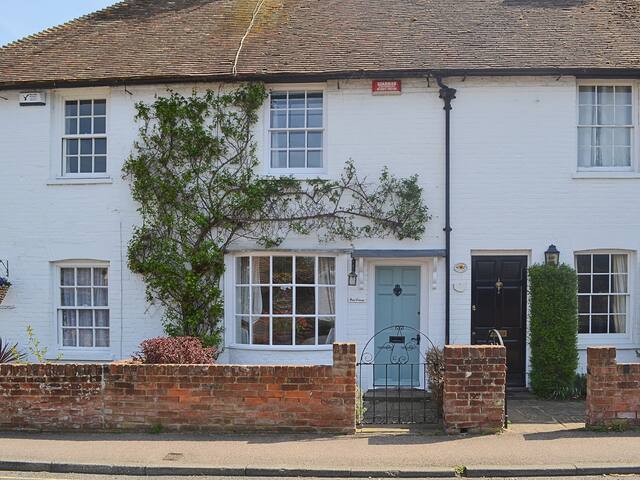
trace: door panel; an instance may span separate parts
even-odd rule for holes
[[[476,314],[475,321],[478,326],[491,327],[495,322],[494,313],[496,309],[496,299],[493,287],[478,287],[476,294]]]
[[[375,332],[379,332],[392,325],[404,325],[415,329],[406,329],[402,334],[407,343],[417,336],[420,325],[419,319],[420,311],[420,267],[388,267],[376,267],[375,278]],[[407,351],[401,343],[390,343],[390,336],[399,336],[393,329],[375,337],[375,352],[374,381],[376,386],[419,386],[420,370],[417,365],[420,361],[419,349]],[[407,363],[399,366],[396,361],[403,355],[407,355]]]
[[[501,309],[499,317],[502,321],[502,325],[513,327],[521,327],[521,318],[520,318],[523,306],[522,303],[522,292],[521,287],[515,287],[511,286],[509,287],[503,287],[502,293],[499,297],[499,302]]]
[[[496,329],[502,334],[507,352],[507,383],[511,386],[524,386],[526,362],[525,352],[526,340],[526,279],[527,257],[523,256],[481,256],[472,258],[472,292],[471,337],[473,345],[487,343],[489,330]]]
[[[496,278],[496,273],[495,271],[496,265],[494,261],[485,261],[479,258],[474,265],[476,270],[477,279],[480,281],[484,281],[491,280]]]

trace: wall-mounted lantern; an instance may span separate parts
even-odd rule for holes
[[[555,245],[551,244],[545,252],[545,264],[555,266],[557,267],[559,264],[560,253]]]
[[[349,272],[348,277],[348,286],[357,286],[357,280],[358,276],[356,272],[356,259],[352,257],[351,264],[351,272]]]

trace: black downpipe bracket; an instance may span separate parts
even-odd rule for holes
[[[436,80],[439,87],[439,97],[444,101],[445,119],[445,225],[444,229],[445,235],[445,331],[445,343],[447,346],[450,342],[450,308],[451,254],[451,239],[450,198],[450,133],[451,126],[450,115],[452,107],[452,100],[456,98],[456,89],[450,87],[444,84],[441,77],[437,76]]]

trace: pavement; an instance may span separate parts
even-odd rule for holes
[[[173,477],[164,476],[160,477],[130,476],[94,475],[72,474],[62,474],[23,472],[6,472],[0,471],[0,480],[166,480]],[[570,479],[575,477],[501,477],[492,480],[513,480],[516,478],[519,480],[555,480]],[[189,477],[178,477],[182,480],[237,480],[237,477],[187,476]],[[580,480],[603,480],[603,476],[587,476],[585,477],[580,477]],[[242,480],[264,480],[264,477],[246,477]],[[625,480],[638,477],[625,476],[619,480]],[[321,480],[317,477],[312,477],[305,480]],[[430,480],[427,476],[422,480]],[[341,480],[339,477],[334,480]],[[342,480],[347,480],[343,476]]]
[[[475,477],[507,477],[618,474],[640,474],[640,431],[596,432],[584,430],[582,402],[545,402],[529,399],[509,399],[509,412],[512,423],[504,433],[496,435],[445,435],[436,430],[403,428],[367,428],[352,436],[287,435],[99,434],[40,434],[10,433],[0,434],[0,470],[95,474],[158,475],[179,475],[344,477],[449,477],[462,473]]]

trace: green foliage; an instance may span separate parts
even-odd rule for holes
[[[17,342],[12,345],[8,343],[3,341],[0,336],[0,364],[7,363],[16,363],[22,360],[26,355],[22,352],[19,351]]]
[[[28,325],[26,330],[28,338],[28,350],[31,355],[36,358],[38,363],[46,363],[46,358],[48,350],[47,346],[43,346],[35,335],[32,326]],[[60,353],[56,356],[56,360],[58,361],[63,359],[63,355]]]
[[[533,265],[529,269],[530,320],[531,372],[531,385],[535,394],[544,398],[548,398],[570,392],[574,387],[578,361],[577,340],[577,279],[575,271],[569,266],[564,264],[557,267],[546,265]]]
[[[444,372],[445,368],[444,363],[444,353],[442,349],[434,346],[434,347],[428,349],[426,353],[425,367],[428,379],[429,390],[431,390],[432,400],[437,409],[438,414],[441,418],[443,415],[444,378]]]
[[[456,477],[465,477],[467,473],[467,467],[463,465],[457,465],[453,467],[454,473]]]
[[[572,385],[568,386],[561,386],[559,387],[551,393],[550,398],[557,400],[580,400],[586,398],[587,382],[587,378],[585,374],[576,374]]]
[[[364,396],[362,391],[357,385],[356,390],[356,424],[361,425],[364,420],[364,416],[367,410],[364,403]]]
[[[224,255],[230,245],[243,238],[266,248],[277,246],[292,232],[305,235],[317,234],[320,239],[351,239],[392,235],[399,239],[420,239],[429,217],[416,176],[397,178],[384,169],[375,184],[359,177],[352,162],[348,162],[339,179],[330,181],[316,179],[303,181],[288,177],[266,177],[262,175],[253,137],[253,130],[267,95],[263,84],[248,84],[229,92],[211,91],[184,96],[170,92],[168,96],[158,98],[151,104],[137,104],[137,118],[141,125],[133,153],[124,165],[123,175],[130,180],[133,197],[139,205],[143,224],[135,229],[128,251],[129,268],[143,276],[146,283],[147,300],[163,304],[165,331],[172,336],[198,336],[208,346],[218,345],[221,333],[222,303],[221,279],[224,272]]]
[[[149,433],[152,434],[160,434],[164,432],[164,428],[162,424],[160,423],[154,423],[149,429]]]
[[[586,428],[586,430],[596,432],[611,432],[620,433],[628,431],[638,431],[637,427],[633,427],[628,420],[622,419],[610,419],[606,424],[602,425],[593,425]]]

